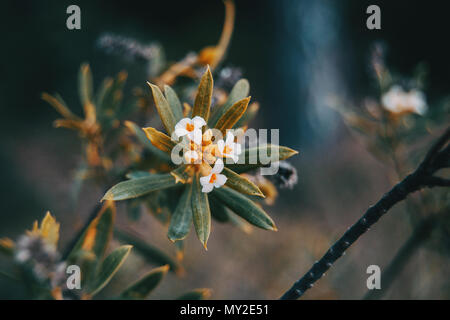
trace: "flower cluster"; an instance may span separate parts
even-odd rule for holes
[[[164,94],[159,86],[149,83],[157,110],[166,133],[160,131],[153,127],[149,127],[141,129],[130,121],[126,124],[139,137],[144,132],[151,144],[151,148],[163,151],[162,155],[155,152],[161,160],[170,155],[166,162],[169,167],[178,166],[166,174],[163,170],[153,171],[133,171],[126,174],[130,180],[120,182],[108,190],[102,200],[125,200],[143,197],[162,197],[179,198],[178,202],[169,213],[170,224],[167,237],[173,242],[183,240],[188,234],[193,223],[198,236],[205,248],[210,232],[211,216],[220,221],[239,221],[234,214],[251,224],[266,230],[276,230],[275,223],[259,205],[251,200],[266,197],[260,188],[244,174],[247,172],[288,158],[298,153],[292,149],[275,145],[264,144],[242,150],[240,139],[244,134],[248,120],[255,113],[255,108],[247,108],[250,102],[248,81],[244,79],[238,81],[229,94],[225,102],[211,109],[214,86],[210,69],[208,66],[200,81],[193,107],[181,103],[175,91],[169,85],[164,85]]]
[[[424,94],[420,91],[416,89],[408,92],[404,91],[403,88],[397,85],[394,85],[382,97],[382,103],[384,108],[390,112],[394,114],[410,113],[414,113],[422,115],[426,112],[427,106]]]
[[[202,192],[208,193],[212,191],[214,187],[218,188],[224,185],[227,181],[227,177],[221,173],[224,168],[223,158],[231,159],[232,163],[237,163],[239,156],[242,152],[240,144],[235,142],[235,135],[228,129],[226,139],[218,139],[213,141],[213,137],[221,137],[221,133],[216,131],[214,135],[212,129],[206,129],[203,134],[201,129],[207,125],[205,120],[199,116],[192,118],[183,118],[176,124],[174,133],[177,139],[185,137],[187,141],[183,150],[185,163],[190,164],[196,164],[200,166],[202,176],[200,182],[203,188]],[[214,164],[213,168],[210,167]]]

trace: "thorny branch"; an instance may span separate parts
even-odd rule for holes
[[[418,168],[397,184],[388,192],[374,205],[368,208],[362,217],[345,232],[343,236],[332,245],[320,260],[316,261],[306,274],[297,281],[294,284],[280,299],[285,300],[290,300],[297,299],[303,295],[305,291],[312,287],[316,281],[320,279],[328,269],[332,266],[334,262],[340,258],[351,245],[386,213],[390,209],[396,204],[406,198],[409,194],[426,187],[430,188],[437,186],[449,186],[449,180],[443,178],[435,177],[433,174],[443,168],[448,168],[450,164],[450,145],[447,144],[450,138],[450,126],[431,148]]]
[[[438,217],[442,214],[449,214],[444,212],[442,213],[434,214],[422,220],[415,229],[410,237],[399,250],[391,262],[387,266],[381,275],[382,283],[382,290],[368,290],[363,299],[368,300],[376,300],[381,298],[386,293],[387,293],[397,275],[401,273],[413,255],[425,242],[429,240],[434,230],[438,225],[439,221]]]

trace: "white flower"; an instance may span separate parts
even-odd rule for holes
[[[184,118],[179,121],[175,126],[175,133],[178,138],[186,136],[192,141],[193,141],[197,144],[201,144],[202,140],[202,132],[201,128],[206,125],[206,121],[200,116],[197,116],[192,119],[188,118]]]
[[[232,158],[235,163],[237,162],[242,151],[241,149],[241,145],[237,143],[234,142],[235,137],[234,136],[229,130],[227,133],[226,140],[219,140],[217,143],[218,149],[221,155],[224,157]]]
[[[422,115],[427,111],[427,107],[424,94],[418,90],[412,90],[406,93],[400,86],[396,85],[391,88],[388,92],[383,95],[382,99],[382,103],[385,109],[390,112],[398,114],[398,113],[413,112]]]
[[[188,164],[201,163],[201,158],[202,160],[201,154],[194,150],[188,150],[184,152],[185,163]]]
[[[214,187],[218,188],[222,186],[226,183],[227,179],[228,178],[224,175],[219,173],[223,170],[224,166],[223,162],[221,159],[217,159],[213,168],[212,169],[210,174],[206,176],[200,178],[200,182],[202,186],[202,192],[207,193],[211,192],[212,191]]]

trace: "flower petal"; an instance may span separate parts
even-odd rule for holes
[[[214,173],[218,174],[218,173],[222,172],[223,168],[224,168],[224,164],[222,159],[218,158],[220,159],[217,159],[213,168],[211,172]]]
[[[188,135],[188,131],[186,129],[182,128],[179,127],[178,129],[176,126],[175,133],[178,138],[186,135],[187,133]]]
[[[225,143],[226,141],[226,145],[231,145],[234,141],[234,137],[233,133],[230,132],[232,131],[227,131],[226,139]]]
[[[239,157],[235,154],[231,154],[233,155],[229,155],[229,157],[235,162],[233,163],[237,163],[239,159]]]
[[[213,184],[206,184],[208,185],[203,185],[202,192],[204,193],[208,193],[212,191],[214,187]]]
[[[226,183],[227,179],[227,177],[225,175],[221,174],[217,174],[216,177],[216,181],[212,184],[214,184],[214,187],[218,188],[222,186]]]
[[[195,128],[200,128],[206,125],[206,121],[201,117],[200,116],[196,116],[192,119],[193,125],[194,123]]]
[[[240,144],[236,143],[235,143],[233,148],[234,152],[236,155],[240,155],[242,153],[242,149]]]
[[[218,149],[221,154],[222,154],[225,146],[225,144],[224,140],[219,140],[217,143]]]
[[[208,185],[211,178],[211,174],[208,175],[203,177],[200,177],[200,182],[202,186]]]
[[[199,145],[202,143],[202,133],[201,129],[194,129],[194,130],[188,133],[188,137],[195,143]]]
[[[185,129],[186,128],[186,124],[188,123],[192,123],[192,120],[189,118],[185,118],[181,119],[176,125],[175,128],[180,127]]]

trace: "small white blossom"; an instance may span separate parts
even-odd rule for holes
[[[241,145],[237,143],[234,142],[235,138],[233,134],[229,130],[227,133],[226,140],[220,140],[217,142],[217,146],[220,153],[223,157],[232,158],[235,163],[237,162],[242,151],[241,149]]]
[[[192,119],[188,118],[184,118],[179,121],[175,126],[175,133],[178,138],[185,136],[187,136],[189,139],[197,144],[201,144],[202,140],[202,132],[201,128],[206,125],[206,121],[200,116],[197,116]]]
[[[188,150],[184,152],[184,157],[187,164],[201,163],[201,154],[194,150]]]
[[[221,173],[224,167],[223,161],[221,159],[217,159],[213,168],[212,169],[210,174],[206,176],[200,178],[200,182],[202,186],[202,192],[207,193],[211,192],[214,188],[218,188],[222,186],[226,183],[227,179],[227,177]]]
[[[383,107],[390,112],[397,114],[399,113],[410,112],[416,113],[422,115],[427,111],[427,107],[424,94],[418,90],[412,90],[406,93],[400,86],[396,85],[391,88],[388,92],[383,95],[382,100]]]

